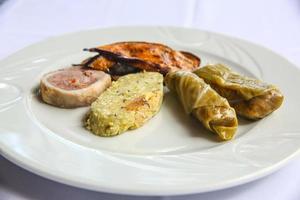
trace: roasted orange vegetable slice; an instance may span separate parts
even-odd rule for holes
[[[91,68],[109,72],[111,68],[115,67],[117,63],[117,67],[124,66],[129,66],[141,70],[159,72],[165,75],[171,71],[182,70],[186,70],[191,71],[199,67],[200,63],[200,59],[192,53],[174,50],[167,46],[158,43],[138,42],[120,42],[102,46],[100,46],[95,48],[85,49],[86,51],[95,52],[99,54],[86,60],[81,64]],[[127,74],[126,73],[127,71],[123,69],[123,73]],[[128,71],[133,71],[132,69]],[[115,75],[114,73],[111,74]]]

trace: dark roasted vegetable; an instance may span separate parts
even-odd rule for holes
[[[168,88],[172,91],[176,93],[180,100],[185,110],[188,114],[192,113],[207,129],[217,134],[223,140],[227,140],[232,139],[237,129],[238,122],[237,121],[235,110],[231,107],[226,99],[222,97],[200,78],[194,74],[190,72],[184,71],[177,71],[168,73],[165,78],[165,82]]]
[[[227,99],[232,107],[234,107],[237,113],[242,116],[251,119],[258,119],[262,118],[266,116],[274,111],[279,108],[282,103],[284,98],[282,94],[276,86],[268,84],[256,79],[247,77],[234,72],[227,67],[221,64],[214,65],[208,65],[200,68],[194,71],[195,74],[204,79],[206,83],[210,84],[219,94]]]
[[[200,59],[196,56],[188,52],[184,52],[176,51],[167,46],[160,44],[156,43],[140,42],[118,42],[120,43],[115,43],[85,50],[98,53],[99,54],[86,60],[80,65],[83,65],[95,69],[109,72],[111,67],[112,67],[116,64],[131,66],[138,69],[148,71],[159,72],[164,75],[170,71],[178,70],[182,69],[191,71],[197,68],[200,64]],[[116,74],[110,73],[114,76]]]

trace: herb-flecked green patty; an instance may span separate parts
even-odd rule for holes
[[[113,82],[111,87],[101,94],[96,101],[92,103],[90,112],[87,117],[86,126],[90,131],[97,135],[104,136],[114,136],[131,129],[135,129],[142,126],[147,121],[155,115],[160,109],[163,97],[163,76],[156,72],[141,72],[120,77],[117,81]]]

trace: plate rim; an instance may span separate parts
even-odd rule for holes
[[[151,191],[147,190],[132,190],[116,188],[113,189],[108,187],[98,186],[97,187],[76,181],[57,175],[54,173],[44,171],[39,168],[17,159],[9,153],[5,152],[0,149],[0,154],[6,159],[23,169],[41,177],[62,184],[69,186],[74,187],[81,189],[85,189],[91,191],[106,193],[139,196],[175,196],[195,194],[217,191],[228,189],[236,186],[240,186],[251,182],[257,180],[261,179],[275,172],[300,155],[300,147],[298,150],[284,159],[277,163],[271,166],[262,169],[254,173],[244,177],[240,178],[232,179],[231,181],[225,182],[221,184],[216,184],[215,186],[205,187],[201,189],[194,190],[194,189],[189,190],[185,189],[183,191],[179,190],[174,191],[174,190]]]

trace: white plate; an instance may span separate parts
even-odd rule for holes
[[[296,155],[300,147],[299,106],[300,96],[295,88],[300,85],[300,73],[298,69],[283,58],[264,48],[245,41],[213,33],[192,29],[157,27],[123,27],[80,32],[52,38],[26,48],[5,59],[0,62],[0,142],[1,154],[13,162],[39,175],[67,184],[93,190],[117,193],[141,195],[172,195],[205,192],[229,187],[251,181],[274,171]],[[92,47],[114,42],[127,40],[160,42],[181,50],[190,51],[200,56],[203,64],[221,62],[244,74],[262,79],[279,86],[285,96],[283,106],[267,118],[256,122],[240,121],[236,138],[228,142],[219,142],[195,120],[185,115],[181,106],[174,96],[166,93],[161,111],[141,128],[112,138],[105,138],[94,136],[83,128],[81,120],[88,108],[69,109],[61,109],[47,105],[39,101],[35,93],[41,75],[52,70],[68,66],[73,63],[78,63],[91,54],[81,51],[86,47]]]

